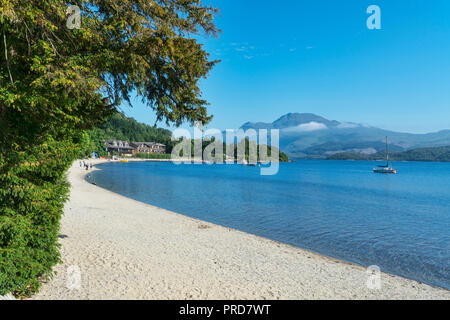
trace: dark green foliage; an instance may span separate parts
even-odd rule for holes
[[[402,152],[391,152],[389,156],[390,160],[395,161],[423,161],[425,162],[429,161],[444,162],[450,162],[450,146],[445,147],[440,147],[422,148],[414,149]],[[384,160],[386,157],[385,152],[379,152],[375,154],[369,155],[354,153],[346,152],[348,153],[338,153],[327,158],[330,160]]]
[[[351,152],[340,152],[327,157],[327,160],[374,160],[371,155],[364,154]]]
[[[280,151],[280,162],[289,162],[290,160],[288,156],[284,153]]]
[[[260,155],[260,149],[256,142],[252,141],[246,138],[239,142],[239,144],[245,144],[245,160],[249,161],[250,148],[250,144],[254,144],[256,146],[257,156],[257,160],[260,161],[264,160],[262,155]],[[227,149],[228,146],[228,149],[233,150],[233,154],[227,155],[235,160],[243,160],[241,159],[237,159],[238,155],[238,146],[235,144],[231,144],[227,145],[224,141],[222,144],[224,159],[226,161]],[[210,139],[205,139],[201,141],[201,145],[202,149],[201,152],[203,158],[205,150],[208,146],[214,143],[215,137]],[[279,154],[279,162],[289,162],[290,160],[288,156],[284,153],[278,150]],[[190,142],[191,157],[193,158],[196,156],[195,145],[195,140],[191,139]],[[270,157],[272,153],[272,150],[276,147],[267,146],[267,156]],[[183,157],[182,151],[180,153],[179,157]],[[212,152],[212,157],[215,157],[215,152]]]
[[[49,138],[45,143],[31,147],[19,152],[2,150],[0,158],[0,295],[9,292],[13,292],[18,295],[27,295],[35,291],[39,286],[40,277],[50,275],[53,266],[59,261],[58,244],[57,245],[60,218],[64,203],[68,195],[69,187],[64,174],[78,151],[76,147],[78,140],[72,139],[55,141]]]
[[[172,132],[166,129],[158,128],[137,122],[135,119],[127,117],[121,113],[116,113],[103,124],[98,127],[88,131],[84,134],[82,156],[86,156],[93,152],[97,153],[101,156],[107,156],[105,149],[105,140],[121,140],[131,142],[154,142],[161,143],[166,145],[166,153],[170,155],[147,155],[149,154],[136,155],[140,158],[151,159],[169,159],[173,148],[177,142],[171,140]],[[202,141],[202,151],[215,140],[213,140],[206,139]],[[281,162],[288,162],[289,158],[285,153],[279,152]],[[248,161],[249,149],[249,140],[246,139],[246,157]],[[191,140],[192,158],[194,155],[194,140]],[[268,148],[268,156],[272,155],[270,145]],[[226,145],[224,142],[223,147],[225,152]],[[235,154],[237,154],[237,147],[235,146]],[[258,153],[259,156],[259,148]]]
[[[158,119],[179,125],[184,121],[207,123],[211,118],[206,109],[207,102],[202,99],[198,83],[201,78],[206,77],[214,64],[193,35],[204,34],[213,35],[217,32],[213,20],[216,10],[196,0],[139,1],[133,0],[75,0],[70,3],[81,8],[81,29],[66,28],[68,2],[60,0],[0,0],[0,240],[0,295],[10,292],[20,295],[28,295],[38,290],[40,278],[50,275],[52,267],[59,261],[57,242],[60,216],[69,190],[64,174],[75,158],[87,152],[99,143],[100,135],[85,132],[99,126],[107,118],[113,114],[122,101],[130,102],[130,96],[135,93],[156,113]]]
[[[171,159],[171,154],[156,154],[142,153],[138,153],[137,155],[136,153],[136,157],[142,159],[149,159],[149,160],[153,159],[157,160],[161,159],[168,160],[166,159]]]
[[[414,149],[403,152],[397,152],[390,155],[391,160],[404,161],[431,161],[446,162],[450,162],[450,146],[445,147],[441,147],[423,148]]]
[[[375,152],[384,152],[386,148],[385,142],[381,141],[373,141],[369,142],[363,141],[353,141],[343,142],[335,141],[333,142],[329,142],[313,146],[306,149],[302,150],[307,156],[309,158],[327,158],[324,155],[337,152],[342,153],[352,153],[352,151],[346,151],[342,152],[341,150],[353,150],[357,149],[361,150],[365,149],[372,150]],[[395,145],[391,144],[389,148],[391,152],[403,151],[404,149]],[[365,155],[360,152],[354,152],[357,153],[361,153],[362,157]]]
[[[111,117],[105,123],[94,129],[87,131],[88,139],[83,143],[86,147],[86,151],[84,155],[94,152],[98,153],[101,156],[107,156],[105,149],[105,140],[121,140],[131,142],[155,142],[165,144],[167,147],[167,153],[171,152],[173,143],[172,143],[171,138],[172,134],[170,130],[158,128],[137,122],[135,119],[126,117],[121,113],[116,113]]]
[[[249,155],[250,153],[250,144],[256,145],[257,156],[257,160],[260,161],[265,160],[265,155],[261,155],[260,152],[260,146],[255,143],[257,142],[251,141],[247,138],[244,139],[238,143],[241,144],[245,144],[245,157],[247,161],[250,161]],[[282,162],[288,162],[290,161],[288,156],[284,153],[279,150],[278,149],[279,157],[279,161]],[[271,146],[267,146],[267,157],[269,157],[272,155],[272,151],[276,148]],[[238,148],[235,144],[234,147],[234,155],[238,155]],[[224,146],[225,148],[225,143]]]
[[[118,113],[113,116],[104,124],[99,127],[100,129],[104,131],[106,139],[115,139],[129,141],[151,142],[150,141],[163,143],[169,141],[172,134],[170,130],[158,128],[141,123],[132,118],[128,118],[120,113]]]

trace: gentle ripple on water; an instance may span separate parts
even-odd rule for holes
[[[374,163],[354,161],[300,161],[296,163],[281,164],[279,173],[274,176],[261,176],[258,168],[238,165],[181,165],[153,162],[107,163],[98,167],[103,170],[94,172],[90,176],[97,185],[131,198],[196,218],[266,237],[364,266],[377,265],[384,271],[450,289],[450,163],[395,163],[399,175],[378,175],[371,172]]]

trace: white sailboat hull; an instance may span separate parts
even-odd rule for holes
[[[375,168],[372,170],[376,173],[391,174],[397,174],[397,170],[392,168]]]

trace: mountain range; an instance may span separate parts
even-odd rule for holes
[[[258,123],[246,122],[240,129],[280,129],[280,148],[292,158],[326,158],[339,153],[348,152],[369,155],[385,150],[385,137],[388,136],[391,150],[395,152],[405,151],[417,148],[450,146],[450,130],[444,130],[437,132],[425,134],[416,134],[391,131],[363,124],[332,120],[310,113],[289,113],[270,123],[256,122]]]

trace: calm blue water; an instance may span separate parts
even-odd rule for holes
[[[93,173],[90,179],[102,187],[137,200],[206,221],[241,230],[364,266],[377,265],[384,271],[450,289],[450,163],[395,163],[399,175],[384,175],[371,173],[374,163],[353,161],[301,161],[296,163],[281,164],[279,173],[274,176],[260,176],[259,168],[236,165],[177,165],[170,163],[108,163],[100,166],[101,170]]]

